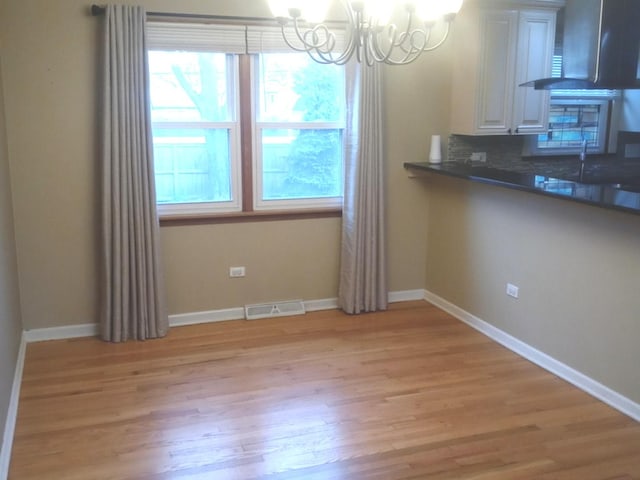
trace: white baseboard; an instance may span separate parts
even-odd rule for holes
[[[447,312],[456,318],[521,356],[565,380],[589,394],[632,418],[640,423],[640,404],[637,403],[576,370],[523,342],[433,293],[425,290],[423,299]]]
[[[12,448],[18,409],[20,391],[27,343],[25,333],[23,332],[15,367],[14,376],[3,436],[2,443],[0,447],[0,480],[6,480],[8,476]]]
[[[24,331],[25,338],[27,343],[51,340],[66,339],[82,337],[96,336],[99,333],[98,324],[80,324],[78,325],[73,325],[47,328],[33,329]]]
[[[327,298],[329,299],[312,300],[308,301],[304,301],[305,310],[308,312],[315,311],[338,309],[338,303],[337,298]]]
[[[24,332],[27,343],[43,341],[93,336],[97,336],[99,332],[98,324],[80,324],[75,325],[28,330]],[[234,308],[197,312],[169,315],[169,325],[173,327],[241,319],[245,318],[244,306]],[[338,308],[337,298],[322,299],[303,301],[307,312],[334,309]],[[405,291],[389,292],[389,303],[424,299],[424,290],[409,290]]]
[[[244,319],[245,315],[244,308],[240,307],[228,309],[169,315],[169,321],[170,326],[183,326],[204,323],[208,323],[231,320]],[[303,302],[307,312],[336,309],[338,308],[338,302],[337,298],[325,298],[327,299],[307,300]],[[393,292],[389,292],[389,303],[417,300],[424,300],[424,290],[413,290]]]
[[[394,303],[407,301],[411,301],[424,300],[424,290],[420,289],[410,290],[403,291],[389,292],[388,299],[389,303]]]
[[[205,323],[210,323],[224,321],[242,319],[245,317],[244,307],[235,308],[207,311],[169,315],[169,325],[173,327],[191,325]]]

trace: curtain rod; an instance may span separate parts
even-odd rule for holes
[[[183,20],[195,19],[196,20],[207,20],[234,23],[240,23],[245,24],[249,22],[254,23],[271,23],[276,24],[275,18],[252,17],[234,16],[228,16],[201,14],[169,13],[167,12],[146,12],[146,15],[150,17],[163,18],[171,18]],[[106,8],[103,6],[92,4],[90,10],[92,16],[99,16],[104,15]]]

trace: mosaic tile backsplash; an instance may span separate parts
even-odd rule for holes
[[[448,140],[447,161],[468,163],[473,152],[486,152],[487,166],[508,166],[515,162],[520,161],[522,156],[523,151],[524,137],[516,135],[492,136],[476,136],[450,135]]]

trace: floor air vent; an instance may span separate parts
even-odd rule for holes
[[[245,307],[245,319],[250,320],[271,317],[298,315],[305,314],[305,308],[302,300],[290,300],[292,301],[287,301],[263,304],[247,305]]]

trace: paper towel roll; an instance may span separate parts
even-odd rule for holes
[[[429,157],[429,163],[441,163],[442,159],[441,152],[441,139],[440,135],[432,135],[431,140],[430,152]]]

